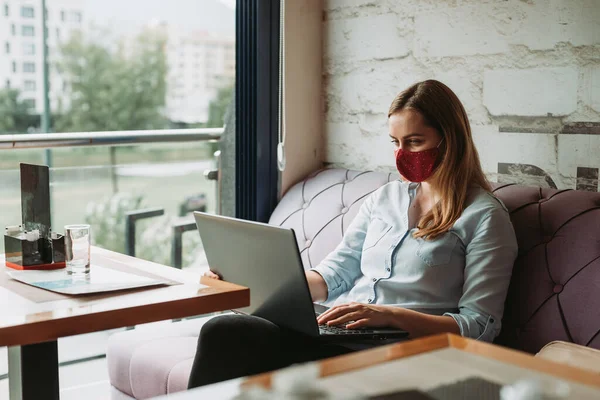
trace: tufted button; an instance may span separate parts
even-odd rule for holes
[[[556,284],[553,289],[553,291],[556,295],[557,294],[561,293],[563,289],[563,285],[559,284]]]
[[[309,247],[312,243],[312,241],[310,240],[306,240],[305,245],[307,247]]]
[[[304,209],[308,208],[309,204],[310,203],[304,203],[302,206],[303,210]]]
[[[341,213],[344,214],[348,212],[348,208],[347,207],[344,207],[341,209]]]

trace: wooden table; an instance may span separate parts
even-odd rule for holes
[[[558,381],[568,384],[570,392],[569,398],[578,399],[600,399],[600,375],[584,370],[534,357],[528,354],[450,334],[443,334],[387,346],[329,359],[315,363],[319,367],[321,377],[318,382],[320,387],[342,396],[359,394],[366,396],[378,395],[403,390],[415,389],[423,391],[469,378],[478,377],[501,385],[512,384],[522,379],[535,379],[541,382],[545,390],[550,390]],[[236,379],[167,396],[169,400],[186,400],[205,398],[231,399],[252,385],[270,386],[274,372],[247,378]]]
[[[91,254],[92,266],[124,266],[138,270],[141,274],[149,273],[180,284],[84,296],[71,296],[52,301],[36,302],[16,293],[15,289],[40,290],[42,295],[49,295],[44,290],[30,287],[18,288],[22,283],[11,281],[12,289],[0,286],[0,346],[9,346],[9,383],[11,400],[28,400],[59,399],[57,338],[135,325],[145,323],[180,318],[218,311],[249,306],[249,289],[229,283],[204,278],[199,282],[197,277],[180,270],[94,247]],[[0,263],[4,265],[3,254]]]

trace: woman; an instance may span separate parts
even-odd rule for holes
[[[492,341],[500,331],[504,303],[517,250],[515,235],[506,208],[491,194],[489,185],[482,171],[465,110],[458,98],[448,87],[437,81],[430,80],[414,84],[395,98],[388,113],[389,133],[395,148],[396,167],[405,180],[392,182],[382,187],[367,198],[337,248],[316,267],[306,273],[313,300],[334,302],[334,306],[318,317],[319,324],[344,325],[348,328],[375,327],[395,327],[408,331],[411,338],[438,333],[449,332],[484,341]],[[236,377],[259,373],[296,363],[347,353],[357,348],[356,343],[322,343],[282,329],[258,317],[230,315],[212,319],[202,329],[190,381],[190,388]],[[374,341],[362,343],[362,348],[382,344]]]

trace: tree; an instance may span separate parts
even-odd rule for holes
[[[228,85],[219,89],[216,94],[215,98],[210,101],[209,106],[209,111],[208,120],[205,127],[222,127],[224,124],[225,115],[232,98],[234,87],[233,85]]]
[[[0,89],[0,133],[23,133],[27,132],[28,128],[39,124],[39,116],[30,113],[30,106],[25,102],[21,100],[19,91],[15,89]]]
[[[166,126],[166,119],[162,113],[165,105],[167,64],[164,51],[166,40],[164,36],[156,31],[148,30],[139,35],[130,45],[123,43],[112,49],[95,42],[86,41],[82,35],[75,36],[61,48],[61,61],[57,67],[70,85],[68,96],[71,102],[56,118],[55,131],[103,131],[153,129],[159,129]]]

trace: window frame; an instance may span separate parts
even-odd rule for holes
[[[31,25],[21,25],[21,36],[26,37],[35,37],[35,26]],[[32,30],[30,30],[31,34],[26,34],[26,28],[28,33],[29,31],[28,27],[29,28]]]
[[[26,42],[24,43],[23,44],[23,54],[28,56],[35,55],[36,53],[36,48],[35,43],[32,43]],[[30,52],[29,52],[25,49],[29,49],[29,48],[33,50]]]
[[[26,61],[22,63],[23,73],[36,73],[36,62]],[[26,66],[33,66],[32,70],[28,71],[26,68]]]
[[[235,182],[236,190],[235,215],[239,218],[268,223],[271,213],[277,204],[279,172],[277,168],[277,144],[279,121],[278,113],[280,0],[237,0],[236,11],[236,41],[235,144]]]
[[[35,92],[37,89],[37,83],[35,80],[31,79],[27,79],[23,81],[23,91],[26,92]],[[34,85],[29,85],[32,87],[27,87],[29,86],[27,85],[32,83]]]
[[[22,18],[33,19],[35,18],[35,11],[34,7],[26,5],[22,5],[21,8],[21,16]],[[28,12],[29,10],[31,11],[31,15],[27,15],[29,14],[25,13],[26,9]]]

